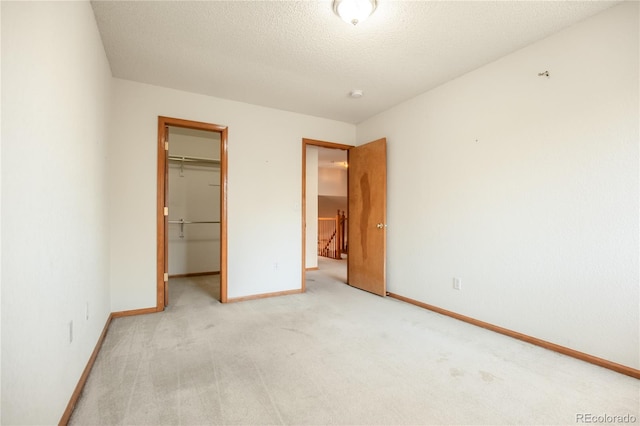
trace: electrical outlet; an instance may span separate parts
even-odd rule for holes
[[[453,280],[453,289],[457,290],[461,290],[461,280],[458,278],[454,277]]]
[[[69,343],[72,343],[73,341],[73,321],[70,321],[69,324]]]

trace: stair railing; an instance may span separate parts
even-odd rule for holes
[[[343,253],[347,252],[346,230],[347,220],[344,211],[338,210],[337,215],[332,218],[318,218],[318,255],[335,259],[341,259]]]

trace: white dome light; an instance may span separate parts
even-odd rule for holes
[[[377,6],[377,0],[333,0],[333,10],[342,20],[355,26],[359,23],[364,21],[373,13]]]

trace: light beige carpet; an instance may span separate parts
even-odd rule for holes
[[[70,423],[76,425],[122,424],[135,425],[219,424],[224,425],[309,425],[560,424],[564,425],[581,424],[578,415],[631,415],[640,422],[640,381],[388,298],[381,298],[352,288],[339,282],[340,264],[323,260],[320,271],[308,272],[307,293],[224,305],[213,299],[218,277],[171,280],[171,306],[163,313],[114,320]]]

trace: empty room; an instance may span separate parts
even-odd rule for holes
[[[459,1],[324,0],[320,1],[0,1],[1,87],[0,122],[0,423],[9,425],[278,424],[287,425],[638,424],[640,416],[640,8],[637,1]]]

